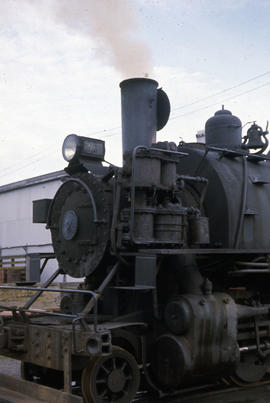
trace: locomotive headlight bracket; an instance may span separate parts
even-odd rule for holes
[[[101,140],[86,137],[78,136],[75,134],[69,134],[65,139],[63,143],[62,150],[63,157],[67,162],[71,162],[76,159],[78,160],[83,159],[99,161],[103,161],[105,153],[105,142]]]

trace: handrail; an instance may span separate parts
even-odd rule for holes
[[[54,198],[50,204],[48,212],[48,215],[46,228],[50,230],[51,222],[51,217],[54,203],[57,196],[60,192],[62,189],[67,183],[74,182],[80,185],[87,193],[90,199],[92,205],[93,215],[93,220],[95,223],[99,223],[97,212],[97,209],[94,197],[92,192],[85,182],[78,178],[70,177],[68,177],[68,178],[58,189],[54,197]]]
[[[98,318],[98,308],[97,304],[98,298],[98,294],[92,291],[88,290],[79,290],[59,288],[29,287],[31,286],[0,286],[0,290],[23,290],[43,292],[55,292],[75,294],[75,293],[89,295],[93,297],[94,303],[94,308],[93,312],[94,316],[93,320],[94,328],[95,332],[97,332]],[[55,312],[48,312],[39,310],[35,310],[23,307],[0,307],[0,311],[4,309],[13,312],[17,312],[21,313],[24,312],[37,313],[41,313],[48,316],[53,316],[64,317],[74,319],[79,319],[77,320],[84,319],[86,315],[79,313],[74,315],[70,314],[66,314]]]

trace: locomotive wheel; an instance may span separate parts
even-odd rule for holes
[[[261,381],[267,372],[269,364],[269,359],[267,359],[263,362],[259,359],[255,353],[246,353],[243,358],[237,366],[234,375],[229,378],[230,382],[231,383],[238,386],[244,386],[253,385]]]
[[[101,403],[105,402],[124,403],[129,403],[134,397],[139,386],[140,379],[140,375],[137,363],[134,357],[125,350],[119,347],[113,347],[112,353],[108,356],[95,358],[89,366],[83,370],[81,384],[83,396],[87,403]]]

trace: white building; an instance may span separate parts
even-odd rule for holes
[[[45,175],[35,177],[3,186],[0,186],[0,256],[8,256],[27,255],[30,253],[51,253],[53,250],[51,242],[50,231],[45,229],[45,224],[32,224],[32,200],[53,198],[63,179],[67,174],[63,171],[58,171]],[[42,277],[44,281],[57,266],[57,262],[54,260],[49,261]]]
[[[205,130],[199,130],[198,132],[197,130],[196,138],[198,143],[206,144],[205,143]]]

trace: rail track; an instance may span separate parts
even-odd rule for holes
[[[270,399],[270,384],[264,384],[243,388],[238,387],[232,388],[228,388],[221,390],[203,391],[205,392],[200,391],[194,392],[189,395],[182,394],[172,397],[167,397],[160,399],[153,397],[152,398],[147,395],[142,395],[138,394],[138,396],[134,401],[134,403],[209,403],[269,403]],[[55,395],[55,399],[53,401],[50,396],[49,400],[41,398],[34,398],[26,394],[24,394],[15,391],[17,387],[16,381],[14,384],[14,390],[10,390],[0,387],[0,403],[20,403],[25,402],[29,403],[48,402],[52,403],[57,401],[60,402],[68,402],[72,403],[76,400],[69,400],[66,396],[61,400],[59,400],[59,395]],[[79,397],[76,401],[80,402]],[[83,403],[82,398],[81,401]]]
[[[270,403],[270,380],[252,385],[239,387],[237,386],[231,387],[219,385],[209,385],[201,387],[186,389],[174,396],[168,396],[158,399],[156,397],[152,397],[146,394],[138,395],[134,402],[139,403],[199,403],[197,402],[204,403]]]
[[[181,392],[174,396],[168,396],[161,398],[156,397],[146,392],[138,392],[133,403],[224,403],[270,403],[270,378],[262,382],[255,385],[243,386],[232,386],[221,383],[218,385],[211,384],[192,388],[184,388]],[[29,382],[23,381],[20,378],[19,366],[17,361],[8,359],[0,359],[0,403],[10,403],[25,402],[30,403],[47,402],[70,403],[84,401],[74,394],[70,399],[65,393],[60,397],[62,392],[53,390],[52,394],[54,399],[53,401],[51,395],[47,395],[49,388],[41,386],[41,393],[40,397],[34,397],[33,385],[29,386]],[[27,394],[30,387],[32,396]]]

